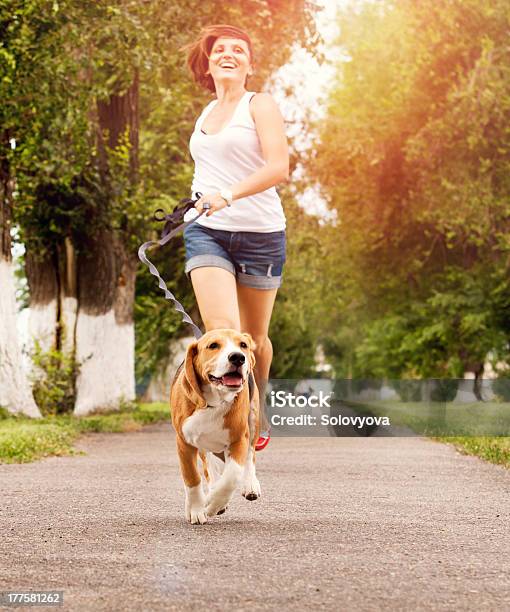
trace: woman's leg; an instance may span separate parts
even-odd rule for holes
[[[237,283],[237,298],[239,309],[241,331],[250,333],[256,343],[255,356],[256,360],[255,373],[255,378],[259,391],[259,396],[261,409],[260,414],[261,421],[260,428],[262,432],[270,428],[264,409],[265,388],[269,377],[269,372],[273,354],[272,344],[268,336],[269,325],[276,296],[278,289],[257,289],[245,286]]]
[[[195,295],[206,331],[224,328],[241,330],[238,301],[236,289],[236,279],[232,273],[220,267],[205,266],[191,270],[190,275]]]

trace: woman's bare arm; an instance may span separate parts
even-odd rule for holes
[[[265,165],[238,183],[230,186],[234,200],[249,196],[265,190],[287,179],[289,175],[289,158],[288,147],[283,118],[277,105],[271,95],[266,93],[260,93],[253,97],[250,105],[260,142]]]

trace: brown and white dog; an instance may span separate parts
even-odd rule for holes
[[[255,364],[254,343],[250,335],[226,328],[208,332],[198,340],[189,345],[184,362],[177,372],[172,385],[170,397],[172,420],[176,433],[177,448],[186,495],[185,510],[186,518],[193,524],[206,522],[207,518],[224,512],[236,488],[241,484],[241,493],[248,500],[258,499],[261,492],[255,469],[255,444],[259,434],[259,406],[258,393],[255,383],[251,403],[249,398],[248,377]],[[224,460],[223,472],[216,482],[211,483],[206,453],[214,453],[216,457],[208,455],[210,460],[218,462],[217,456]],[[205,495],[198,466],[198,455],[202,460],[205,479],[210,491]]]

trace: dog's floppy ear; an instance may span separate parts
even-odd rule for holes
[[[256,362],[254,351],[256,347],[256,344],[250,334],[245,332],[243,335],[248,345],[250,351],[249,355],[250,363],[250,370],[253,370]]]
[[[192,404],[200,408],[205,407],[207,403],[202,394],[195,370],[193,361],[195,356],[197,355],[197,349],[198,343],[195,341],[190,344],[187,349],[184,367],[183,387],[186,396]]]

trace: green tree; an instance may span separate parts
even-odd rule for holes
[[[331,357],[346,374],[388,376],[458,376],[468,369],[481,377],[488,350],[507,356],[508,328],[503,323],[508,313],[508,284],[504,272],[508,259],[508,198],[510,85],[507,41],[508,5],[501,1],[442,1],[427,5],[404,0],[393,2],[368,3],[342,13],[340,44],[347,60],[338,64],[338,78],[330,97],[326,120],[319,127],[319,137],[309,167],[321,181],[327,199],[338,212],[338,232],[330,244],[337,289],[345,298],[337,333],[330,336]]]
[[[39,3],[28,11],[15,12],[23,3],[12,1],[5,13],[5,26],[15,32],[9,44],[15,47],[21,34],[30,33],[23,62],[13,69],[15,84],[1,104],[15,109],[20,92],[26,92],[26,106],[33,121],[23,121],[21,113],[12,126],[19,146],[12,160],[20,201],[16,215],[27,249],[26,268],[30,286],[32,329],[44,348],[64,349],[84,365],[77,380],[78,412],[109,406],[134,393],[133,305],[136,269],[136,247],[146,237],[154,202],[171,201],[188,193],[190,173],[187,145],[193,118],[207,100],[206,93],[197,91],[186,73],[180,47],[195,34],[190,27],[215,22],[234,22],[251,30],[257,49],[257,84],[261,85],[269,73],[288,58],[293,44],[314,39],[313,4],[300,1],[255,0],[224,5],[194,2],[188,5],[157,0],[148,4],[126,0],[83,3],[71,0]],[[40,23],[51,20],[51,42],[52,58],[40,73],[37,31]],[[34,95],[32,75],[37,75],[42,96]]]
[[[278,292],[270,329],[274,352],[270,375],[274,378],[290,378],[315,377],[315,354],[319,338],[317,334],[317,322],[322,314],[322,288],[319,280],[322,274],[322,265],[325,255],[324,245],[321,239],[323,230],[317,217],[308,214],[298,205],[298,201],[287,188],[281,195],[285,203],[287,247],[287,260],[284,271],[282,286]]]
[[[0,56],[0,185],[0,267],[2,271],[0,310],[0,402],[13,411],[21,411],[33,416],[39,416],[21,366],[21,356],[16,335],[14,288],[12,281],[11,246],[11,231],[13,220],[19,213],[22,203],[19,192],[21,177],[33,175],[35,152],[40,152],[42,158],[48,152],[45,148],[44,129],[50,117],[59,116],[62,125],[66,121],[65,104],[61,103],[73,93],[64,87],[64,77],[70,74],[68,58],[59,56],[65,21],[60,18],[57,2],[13,1],[0,5],[0,29],[1,33]],[[52,163],[59,163],[58,153]]]

